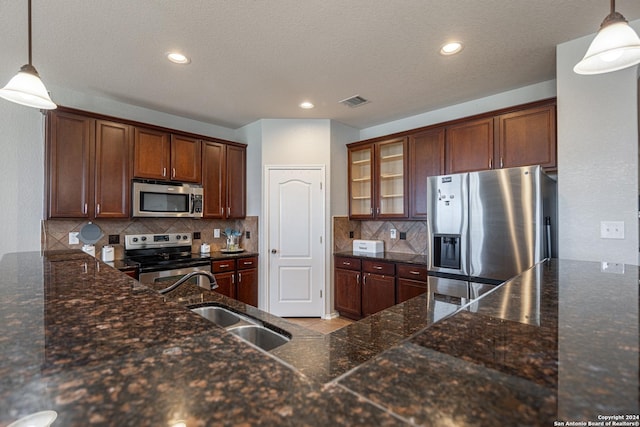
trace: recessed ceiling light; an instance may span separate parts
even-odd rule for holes
[[[300,108],[306,109],[310,109],[314,108],[314,104],[310,102],[306,101],[303,102],[299,104]]]
[[[168,60],[174,63],[179,64],[188,64],[190,63],[190,59],[184,55],[180,53],[176,52],[171,52],[166,54]]]
[[[440,54],[447,56],[448,55],[453,55],[460,52],[463,48],[463,47],[462,43],[458,42],[451,42],[442,46],[440,50]]]

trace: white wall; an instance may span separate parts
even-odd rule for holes
[[[559,253],[559,257],[567,259],[620,262],[638,264],[638,126],[637,67],[600,75],[586,76],[575,74],[572,69],[582,58],[594,35],[563,43],[557,47],[558,127]],[[625,240],[600,239],[600,221],[616,221],[625,221]],[[640,20],[633,25],[638,29]]]
[[[247,174],[246,178],[247,182],[247,216],[260,216],[262,207],[262,196],[261,192],[262,186],[262,125],[260,120],[259,120],[236,130],[233,141],[247,143]]]
[[[556,96],[556,81],[552,80],[523,87],[468,102],[458,104],[390,122],[360,130],[360,139],[363,140],[444,122],[504,108],[554,97]]]
[[[0,183],[0,238],[0,258],[7,253],[22,251],[39,251],[41,222],[43,212],[44,188],[44,118],[40,111],[0,99],[0,169],[2,176]]]
[[[234,140],[235,130],[188,118],[161,112],[128,104],[103,97],[89,96],[83,93],[68,89],[51,86],[47,88],[51,91],[53,100],[59,105],[111,116],[140,122],[207,136],[230,140]]]
[[[329,187],[331,191],[330,202],[330,216],[340,216],[348,215],[348,189],[347,184],[348,176],[347,165],[348,157],[346,144],[359,140],[359,131],[356,129],[338,122],[331,121],[331,151],[329,175]]]

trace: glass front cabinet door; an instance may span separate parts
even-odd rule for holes
[[[407,161],[406,157],[407,147],[406,137],[390,140],[349,148],[349,167],[350,217],[356,219],[389,218],[406,218],[408,214],[407,183]]]
[[[374,193],[373,184],[374,164],[373,166],[374,148],[373,144],[365,147],[356,149],[349,150],[349,159],[350,199],[350,217],[357,218],[373,218],[373,199]]]

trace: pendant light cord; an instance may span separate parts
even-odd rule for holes
[[[32,13],[31,4],[31,0],[28,0],[28,64],[32,66],[32,22],[31,24],[32,19],[31,17]]]

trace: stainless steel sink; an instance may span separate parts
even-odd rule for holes
[[[228,331],[249,342],[261,348],[266,351],[270,350],[286,343],[291,339],[266,327],[258,325],[244,325],[240,326],[229,328]]]
[[[290,339],[286,332],[282,333],[277,332],[264,325],[262,321],[232,311],[218,305],[206,306],[191,308],[192,311],[240,338],[266,351],[273,349],[288,342]]]
[[[225,328],[236,324],[240,322],[243,318],[235,313],[222,307],[216,306],[207,306],[203,307],[193,308],[192,311],[196,313],[219,326]]]

